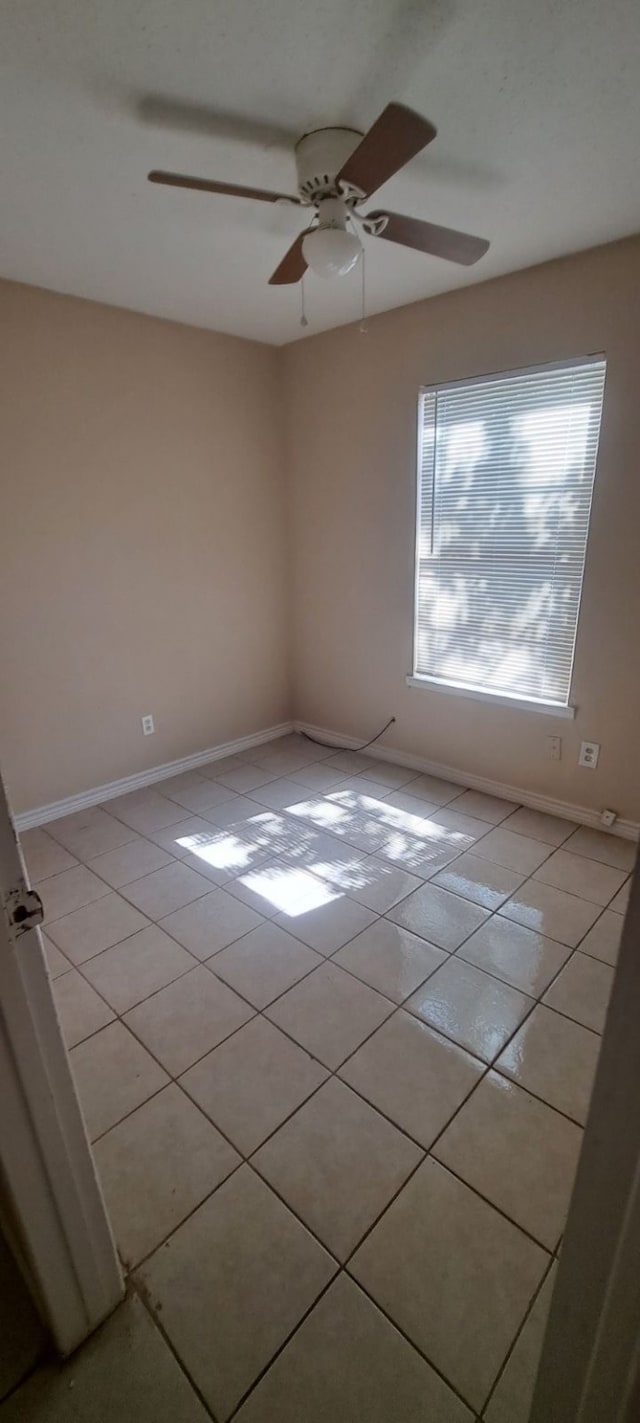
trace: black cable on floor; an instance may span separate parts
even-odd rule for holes
[[[356,752],[360,752],[365,750],[375,742],[379,740],[386,731],[396,720],[395,716],[392,716],[383,728],[373,737],[368,741],[359,746],[354,747],[334,744],[325,742],[314,737],[303,731],[299,733],[306,739],[314,744],[322,747],[326,749],[341,750],[346,750]]]

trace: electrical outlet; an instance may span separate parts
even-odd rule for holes
[[[143,733],[146,736],[154,733],[155,731],[153,716],[149,714],[142,716],[141,721]]]
[[[578,766],[586,768],[593,769],[597,768],[600,750],[600,743],[583,741],[580,745],[580,751],[578,761]]]
[[[548,735],[546,738],[546,750],[548,759],[556,761],[560,761],[562,752],[562,738],[559,736]]]

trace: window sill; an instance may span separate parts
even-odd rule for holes
[[[405,682],[409,686],[485,702],[498,706],[535,712],[559,718],[574,719],[576,714],[575,706],[533,700],[513,695],[476,690],[460,684],[446,682],[435,678],[413,674],[408,674]]]

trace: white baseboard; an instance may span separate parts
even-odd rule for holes
[[[366,749],[366,754],[371,757],[433,775],[468,788],[506,799],[539,811],[595,828],[602,829],[597,810],[560,801],[551,797],[489,779],[398,750],[376,744]],[[357,748],[361,743],[360,739],[294,720],[294,730],[305,733],[322,741],[330,741],[346,749]],[[640,823],[621,818],[616,820],[612,832],[624,838],[637,841],[640,837]]]
[[[210,762],[263,744],[290,733],[293,729],[292,722],[286,722],[254,734],[231,741],[147,770],[28,811],[14,816],[14,822],[18,832],[42,825],[72,813],[156,783],[187,771],[195,769]]]
[[[257,733],[231,741],[63,799],[19,814],[14,817],[16,828],[20,831],[39,826],[72,813],[156,783],[213,761],[263,744],[296,730],[348,749],[361,745],[360,739],[299,721],[285,722]],[[383,761],[404,766],[451,781],[462,786],[506,799],[543,812],[601,829],[598,811],[557,800],[553,798],[486,778],[392,748],[373,745],[366,754]],[[640,837],[640,824],[623,818],[616,820],[613,832],[624,838],[637,841]]]

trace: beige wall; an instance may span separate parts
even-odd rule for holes
[[[15,811],[30,808],[280,722],[289,713],[279,352],[271,348],[0,281],[0,758]],[[151,712],[157,734],[143,739],[139,716]]]
[[[275,724],[290,715],[289,651],[295,673],[294,714],[335,731],[367,737],[395,713],[386,744],[450,766],[586,806],[612,808],[640,821],[640,759],[634,750],[640,695],[640,239],[633,239],[387,313],[370,321],[366,336],[352,326],[296,343],[282,351],[0,281],[0,447],[2,451],[0,538],[0,758],[16,812]],[[575,722],[405,687],[411,660],[416,396],[420,385],[598,351],[608,355],[607,389],[574,678]],[[603,743],[598,772],[577,768],[577,746],[582,738]],[[563,737],[563,761],[547,761],[543,739],[551,732]],[[149,711],[156,717],[156,736],[142,738],[139,717]],[[289,498],[282,478],[287,454]]]
[[[632,239],[393,311],[369,321],[367,335],[350,326],[289,346],[284,355],[293,556],[295,715],[316,725],[367,739],[394,713],[398,719],[384,742],[428,759],[584,806],[615,808],[620,815],[640,820],[640,758],[637,745],[640,701],[640,239]],[[405,686],[411,663],[416,402],[419,386],[602,351],[608,356],[607,385],[573,687],[578,714],[574,722]],[[580,739],[603,743],[597,772],[576,767]],[[552,732],[564,738],[561,763],[545,760],[544,737]]]

